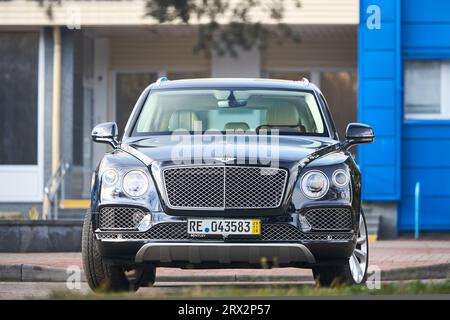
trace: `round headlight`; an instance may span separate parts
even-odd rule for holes
[[[145,194],[149,186],[149,182],[147,176],[142,171],[136,170],[129,171],[124,177],[122,184],[123,189],[126,194],[132,197],[139,197]]]
[[[348,185],[350,179],[348,175],[344,170],[340,169],[337,169],[333,174],[332,179],[334,184],[338,187],[344,187]]]
[[[104,172],[102,177],[102,181],[105,185],[110,186],[115,185],[117,182],[119,177],[117,171],[113,169],[109,169]]]
[[[329,181],[327,177],[324,173],[320,171],[314,170],[315,171],[310,171],[303,176],[301,182],[301,186],[302,190],[306,197],[313,199],[317,199],[322,197],[328,192],[329,186]]]

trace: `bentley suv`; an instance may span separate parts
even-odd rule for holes
[[[368,261],[368,240],[366,223],[361,204],[361,173],[349,148],[357,144],[370,143],[375,139],[373,131],[368,125],[352,123],[347,126],[346,137],[340,141],[327,103],[320,90],[305,79],[298,81],[259,79],[199,79],[171,81],[163,77],[143,90],[130,116],[120,140],[117,125],[111,122],[97,125],[92,132],[93,141],[108,144],[112,147],[103,157],[92,177],[91,205],[84,222],[82,245],[84,269],[90,287],[94,290],[102,288],[114,291],[131,290],[154,284],[156,267],[197,268],[259,268],[288,267],[311,268],[316,281],[325,287],[333,283],[358,284],[366,281]]]

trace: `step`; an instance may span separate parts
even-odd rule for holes
[[[0,214],[0,220],[22,220],[22,213],[18,211],[1,211]]]
[[[58,214],[58,220],[83,220],[85,216],[86,212],[86,209],[59,209]]]
[[[90,206],[90,199],[63,199],[65,200],[61,200],[59,206],[62,209],[88,209]]]
[[[379,228],[380,224],[380,216],[376,214],[366,213],[365,217],[366,219],[367,227],[369,236],[371,236],[371,240],[373,241],[377,239],[378,235]]]

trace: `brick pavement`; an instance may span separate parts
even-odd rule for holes
[[[380,240],[370,244],[370,264],[379,266],[382,270],[390,270],[394,269],[442,264],[450,264],[450,240],[423,240],[419,241],[409,240],[402,240],[384,241]],[[185,276],[201,274],[203,276],[227,276],[231,277],[236,276],[242,278],[254,276],[283,276],[287,275],[292,276],[296,275],[303,276],[307,276],[311,274],[311,270],[305,270],[294,268],[283,268],[268,270],[241,269],[199,270],[184,270],[173,268],[158,268],[157,272],[157,276],[171,276],[180,275]],[[65,268],[70,265],[77,265],[81,266],[81,253],[0,253],[0,265],[29,264],[61,268]]]

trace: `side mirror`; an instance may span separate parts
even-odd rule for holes
[[[349,123],[346,129],[346,139],[343,144],[346,149],[354,145],[359,144],[372,143],[375,137],[373,130],[369,125],[358,123]]]
[[[117,148],[118,142],[117,137],[118,139],[118,128],[116,123],[114,122],[105,122],[107,123],[102,123],[95,126],[92,132],[91,136],[93,141],[99,143],[106,143],[110,144],[113,148]]]

